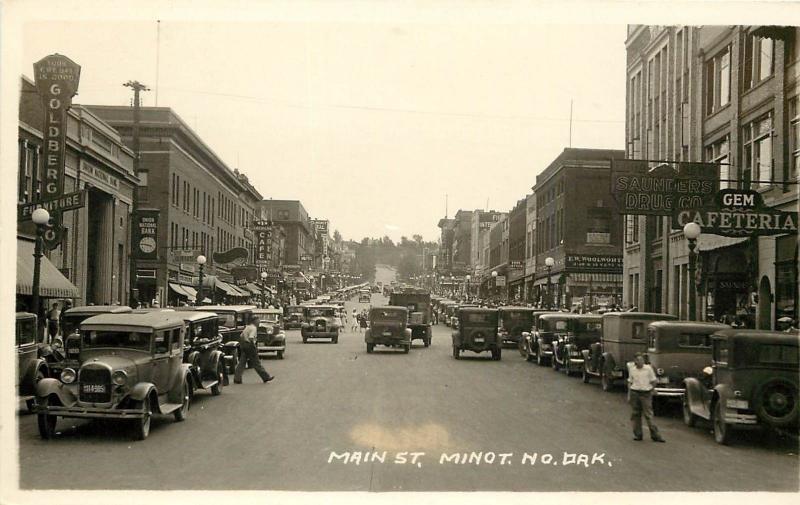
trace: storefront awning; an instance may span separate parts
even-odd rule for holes
[[[181,285],[182,289],[186,292],[190,301],[195,301],[197,296],[197,292],[193,287],[184,285]]]
[[[46,256],[42,256],[40,264],[40,272],[39,293],[40,297],[55,298],[79,298],[78,289],[54,266]],[[32,295],[34,263],[34,242],[17,239],[17,284],[16,293],[23,295]]]
[[[223,281],[217,280],[216,283],[216,288],[221,290],[230,296],[241,296],[238,290],[235,289],[235,287]]]
[[[595,286],[599,286],[611,284],[617,285],[621,285],[623,281],[622,274],[606,273],[596,273],[578,272],[578,273],[569,273],[569,280],[573,281],[577,283],[587,284],[591,283]]]
[[[697,240],[697,248],[699,252],[705,252],[732,246],[740,244],[748,240],[748,237],[727,237],[709,234],[701,234]]]
[[[559,272],[558,274],[554,274],[549,277],[549,280],[550,284],[557,284],[559,281],[561,275]],[[546,285],[548,282],[548,277],[545,277],[538,279],[534,282],[534,286],[542,285]]]
[[[179,295],[187,298],[188,300],[189,295],[181,285],[173,283],[169,283],[169,286],[172,291]]]

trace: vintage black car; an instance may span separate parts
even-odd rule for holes
[[[600,341],[591,345],[589,349],[581,351],[584,358],[583,381],[588,383],[591,377],[599,377],[603,391],[610,391],[618,380],[626,381],[628,375],[627,370],[627,364],[633,361],[637,352],[646,353],[648,341],[647,336],[647,326],[654,321],[667,320],[677,320],[675,316],[668,314],[640,312],[607,312],[602,315],[602,337]]]
[[[38,426],[41,437],[47,439],[54,437],[58,417],[131,420],[134,438],[142,440],[149,435],[152,414],[173,414],[177,422],[187,418],[192,392],[191,365],[183,363],[184,318],[166,311],[147,314],[104,314],[87,319],[80,326],[82,345],[79,357],[80,369],[65,368],[61,373],[61,380],[44,378],[36,386]]]
[[[523,332],[519,341],[518,342],[518,349],[521,355],[526,358],[526,360],[530,362],[537,359],[537,342],[536,338],[540,317],[545,314],[549,314],[558,313],[558,311],[546,309],[532,309],[532,323],[528,330],[524,331]]]
[[[452,332],[452,338],[453,358],[460,359],[460,351],[471,351],[477,353],[487,351],[491,352],[492,360],[501,360],[501,343],[498,334],[498,313],[496,309],[476,308],[469,307],[458,310],[459,328]]]
[[[191,365],[193,388],[209,390],[212,395],[219,395],[223,386],[228,384],[229,380],[225,368],[224,355],[222,351],[222,338],[220,334],[217,315],[213,313],[194,311],[179,311],[174,314],[183,318],[185,323],[185,330],[183,362]]]
[[[396,306],[372,307],[369,312],[369,327],[365,331],[365,340],[367,352],[372,353],[375,345],[382,345],[388,347],[402,349],[404,353],[410,352],[412,337],[412,330],[407,328],[408,310],[404,307]]]
[[[371,301],[371,291],[367,288],[366,288],[359,291],[359,295],[358,299],[359,303],[370,303]]]
[[[301,306],[287,306],[284,319],[284,328],[288,330],[289,329],[300,329],[302,325],[303,321],[303,311]]]
[[[259,355],[269,353],[276,353],[277,359],[283,359],[286,348],[285,334],[283,330],[283,315],[281,310],[268,308],[264,309],[258,308],[253,310],[253,314],[259,318],[259,326],[257,332],[257,350]]]
[[[667,401],[682,401],[685,391],[684,380],[691,377],[698,378],[703,377],[703,369],[711,365],[711,334],[731,327],[727,325],[716,323],[681,321],[657,321],[649,324],[647,328],[648,345],[646,357],[656,374],[657,380],[653,395],[653,408],[655,413],[659,413]]]
[[[212,312],[216,314],[219,322],[219,330],[223,343],[222,349],[227,374],[232,375],[239,361],[242,357],[240,354],[239,341],[242,331],[249,322],[252,316],[255,306],[249,305],[205,305],[195,307],[195,310],[205,312]]]
[[[317,338],[321,338],[330,339],[333,344],[338,343],[338,337],[340,329],[340,321],[337,315],[337,307],[332,305],[311,305],[303,307],[304,321],[301,327],[301,335],[303,343],[307,343],[308,339]]]
[[[592,344],[600,341],[602,333],[602,316],[595,314],[570,314],[567,320],[567,333],[560,334],[554,344],[551,363],[554,370],[563,370],[568,376],[575,372],[582,372],[584,361],[582,352],[589,349]]]
[[[430,347],[432,336],[431,318],[432,320],[431,296],[429,291],[420,289],[410,289],[406,288],[393,291],[389,300],[389,306],[395,306],[406,307],[408,311],[408,321],[407,326],[412,332],[412,340],[422,340],[425,347]]]
[[[38,326],[36,315],[19,311],[16,315],[15,333],[16,337],[17,365],[16,385],[19,398],[25,400],[28,411],[33,411],[35,404],[35,392],[36,386],[40,380],[49,377],[50,373],[47,362],[39,356],[39,343],[37,337]]]
[[[534,325],[527,344],[529,346],[528,351],[527,360],[532,362],[535,358],[537,364],[541,366],[551,364],[554,346],[554,342],[562,335],[566,334],[567,330],[567,322],[570,318],[570,314],[565,312],[556,312],[548,311],[534,314]]]
[[[781,429],[797,434],[798,420],[798,367],[800,334],[759,330],[728,329],[717,332],[711,337],[712,351],[712,364],[706,371],[707,379],[685,378],[684,421],[689,427],[694,426],[699,417],[711,421],[716,442],[723,444],[729,443],[735,430],[748,428]]]
[[[533,321],[534,309],[527,307],[506,306],[498,308],[499,326],[499,334],[503,344],[511,344],[518,346],[523,333],[531,329]]]
[[[80,352],[81,341],[80,332],[80,324],[87,318],[102,314],[121,314],[133,312],[130,306],[111,305],[90,305],[88,306],[80,306],[74,307],[62,312],[60,323],[63,340],[63,351],[64,359],[56,363],[50,363],[51,373],[53,377],[59,377],[62,369],[66,367],[72,367],[74,368],[78,366],[77,357]],[[58,341],[52,344],[58,348]]]

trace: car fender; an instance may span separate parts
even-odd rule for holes
[[[725,401],[735,397],[733,390],[730,385],[726,384],[718,384],[713,387],[714,395],[718,401],[722,401],[725,407]]]
[[[458,331],[453,331],[451,334],[452,342],[454,346],[459,346],[460,344],[460,332]]]
[[[409,339],[410,339],[412,335],[412,330],[408,328],[407,328],[405,329],[404,330],[404,334],[408,340]]]
[[[194,365],[196,364],[199,369],[201,365],[200,352],[196,350],[192,350],[189,354],[185,360],[185,363],[193,364]]]
[[[44,377],[49,377],[49,368],[45,360],[41,358],[38,358],[30,362],[19,382],[19,393],[24,396],[33,395],[36,393],[36,375],[40,370],[44,372]]]
[[[684,379],[685,394],[685,400],[688,405],[691,412],[696,415],[700,415],[700,416],[708,419],[709,407],[706,403],[708,395],[702,382],[696,378],[692,377]]]
[[[191,371],[190,365],[186,364],[182,364],[179,370],[178,370],[176,379],[173,383],[173,387],[168,393],[168,398],[171,403],[182,403],[182,383],[184,380],[189,381],[190,396],[193,387]]]
[[[240,345],[238,341],[230,341],[223,344],[223,350],[226,355],[230,355],[237,354],[239,349]]]
[[[37,398],[45,398],[53,395],[57,396],[61,405],[68,406],[72,406],[77,402],[77,398],[71,389],[65,386],[60,380],[52,378],[46,378],[36,383],[35,391]]]
[[[129,398],[135,401],[143,401],[149,397],[152,391],[157,397],[157,392],[155,387],[152,383],[146,382],[140,382],[133,386],[130,391],[128,395]]]
[[[372,343],[371,329],[369,328],[368,327],[365,331],[365,337],[364,335],[365,343]]]

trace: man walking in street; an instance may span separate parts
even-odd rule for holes
[[[239,340],[242,357],[235,368],[234,379],[234,384],[242,384],[242,375],[248,363],[258,374],[264,383],[266,383],[274,379],[274,375],[270,375],[261,365],[256,346],[257,330],[259,324],[259,320],[257,316],[253,316],[250,320],[249,324],[243,329]]]
[[[47,313],[48,325],[49,342],[52,342],[55,338],[59,331],[61,312],[59,308],[59,303],[57,302],[53,304],[51,310]]]
[[[643,353],[636,353],[634,363],[628,363],[628,400],[632,410],[631,419],[634,436],[634,440],[641,441],[643,437],[642,428],[642,415],[644,415],[653,442],[665,442],[653,421],[652,394],[657,381],[656,376],[650,364],[645,364]]]

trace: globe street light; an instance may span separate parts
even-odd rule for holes
[[[688,241],[689,255],[689,269],[688,273],[689,295],[689,317],[691,321],[696,321],[696,288],[695,281],[696,259],[696,255],[695,251],[697,238],[701,235],[701,227],[696,222],[689,222],[683,227],[683,232]]]
[[[547,308],[550,309],[552,308],[551,277],[551,270],[555,263],[554,259],[551,257],[547,257],[545,260],[545,264],[547,271]]]
[[[262,308],[266,308],[266,280],[268,276],[267,272],[263,271],[260,273],[261,283],[261,294]]]
[[[38,208],[32,212],[32,219],[36,227],[36,231],[34,251],[34,267],[32,285],[32,312],[39,318],[38,322],[38,326],[42,328],[43,318],[40,318],[40,299],[39,295],[40,283],[41,257],[43,256],[43,238],[44,230],[50,219],[50,214],[45,208]]]
[[[202,305],[204,298],[203,288],[204,272],[204,266],[207,260],[205,256],[201,254],[197,256],[196,261],[199,266],[199,283],[198,296],[196,301],[196,305]]]
[[[466,286],[466,292],[468,298],[470,295],[470,283],[471,277],[468,273],[465,278],[466,282],[465,284]]]

